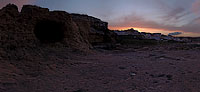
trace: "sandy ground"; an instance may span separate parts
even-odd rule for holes
[[[45,63],[42,69],[37,76],[31,76],[23,75],[23,71],[14,67],[12,64],[1,63],[0,68],[0,92],[200,92],[200,48],[184,49],[180,49],[168,48],[171,46],[152,46],[150,47],[142,47],[139,49],[113,50],[114,51],[99,51],[89,55],[79,55],[75,58],[67,59],[59,58],[57,63]]]

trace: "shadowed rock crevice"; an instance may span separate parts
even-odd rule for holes
[[[59,42],[63,40],[64,38],[64,23],[59,22],[51,20],[44,20],[37,22],[37,24],[35,26],[34,32],[36,37],[42,42],[47,43],[55,42]]]

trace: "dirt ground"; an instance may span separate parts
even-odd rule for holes
[[[38,67],[37,75],[32,74],[31,76],[24,73],[23,68],[16,68],[12,63],[2,62],[0,65],[0,92],[200,92],[200,50],[198,46],[167,45],[160,46],[146,46],[138,48],[133,48],[116,50],[112,50],[108,51],[104,50],[95,51],[94,53],[86,55],[77,55],[72,58],[66,58],[60,57],[55,59],[56,63],[49,63],[47,62],[41,64],[43,65]],[[51,58],[55,58],[52,55]]]

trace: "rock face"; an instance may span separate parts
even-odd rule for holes
[[[89,49],[90,45],[87,40],[89,40],[85,38],[87,37],[87,30],[89,30],[89,26],[88,25],[83,23],[78,25],[73,21],[70,14],[66,12],[62,11],[50,11],[46,8],[42,8],[35,6],[27,5],[23,6],[21,12],[18,12],[18,8],[14,5],[9,4],[1,10],[0,11],[0,29],[1,37],[0,41],[1,47],[10,47],[8,46],[17,47],[30,46],[32,47],[37,46],[42,43],[43,44],[47,44],[58,43],[63,46],[81,50],[84,50]],[[81,26],[84,27],[83,29],[77,26]]]
[[[0,29],[1,37],[0,41],[1,47],[15,47],[13,48],[26,47],[28,46],[33,47],[37,47],[38,45],[45,44],[57,44],[56,46],[61,45],[59,46],[82,50],[88,50],[93,47],[92,46],[92,45],[106,43],[111,43],[115,40],[110,36],[114,35],[108,30],[108,23],[106,22],[101,21],[101,20],[90,16],[78,14],[70,14],[66,12],[62,11],[49,11],[49,9],[36,6],[28,5],[23,6],[21,12],[19,12],[17,6],[16,6],[12,4],[7,5],[7,6],[0,10]]]
[[[82,27],[79,25],[83,25],[85,23],[86,23],[85,25],[89,25],[90,27],[90,28],[87,32],[89,36],[88,39],[90,44],[91,43],[93,45],[105,43],[111,43],[115,40],[113,39],[112,38],[112,33],[113,32],[109,31],[108,27],[108,23],[100,20],[100,19],[95,18],[91,16],[78,14],[70,14],[72,15],[72,19],[80,26],[78,27]],[[80,28],[78,29],[82,29],[84,28]]]

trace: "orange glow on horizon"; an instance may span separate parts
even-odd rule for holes
[[[183,36],[187,37],[185,36],[194,37],[200,37],[200,34],[196,33],[188,32],[184,32],[180,30],[171,30],[161,29],[151,28],[147,28],[133,27],[109,27],[109,29],[114,30],[125,30],[133,28],[136,30],[138,30],[140,32],[155,33],[161,33],[165,35],[168,35],[169,33],[178,32],[182,32],[183,34],[177,36]]]
[[[109,27],[109,29],[114,30],[126,30],[131,28],[135,28],[134,29],[139,31],[140,32],[154,33],[161,33],[167,35],[168,33],[175,32],[182,32],[178,30],[172,31],[167,30],[163,29],[150,28],[146,28],[134,27]]]

